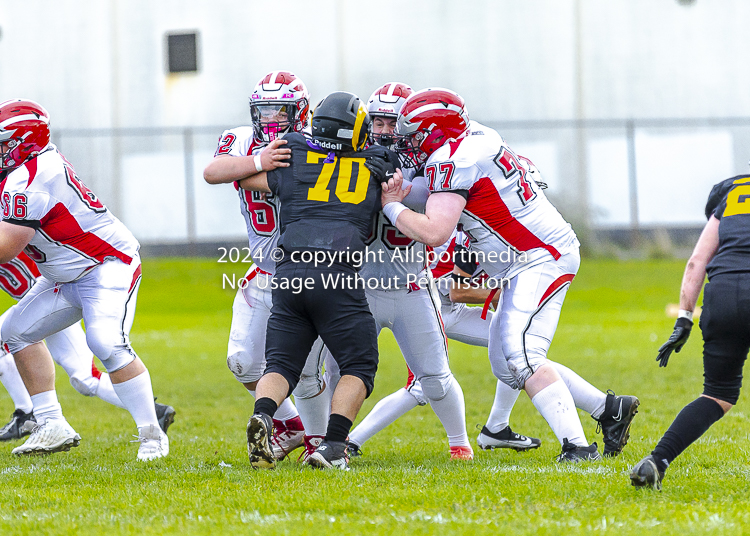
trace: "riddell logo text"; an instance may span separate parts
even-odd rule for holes
[[[341,143],[335,143],[322,140],[315,140],[315,143],[320,147],[325,149],[334,150],[342,150],[343,148],[343,144]]]

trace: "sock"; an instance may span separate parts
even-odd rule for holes
[[[716,422],[724,416],[724,412],[721,406],[714,400],[701,396],[683,408],[659,442],[652,453],[657,463],[658,470],[665,471],[668,465],[690,445],[700,437]]]
[[[451,380],[446,396],[440,400],[429,400],[433,410],[440,420],[448,436],[449,446],[469,446],[470,444],[466,430],[465,411],[465,406],[463,392],[458,382],[451,375]]]
[[[578,446],[589,446],[586,438],[571,395],[563,381],[559,380],[546,387],[536,394],[531,401],[550,426],[561,444],[565,438],[571,443]]]
[[[261,413],[270,416],[274,415],[279,406],[276,403],[273,399],[266,397],[261,398],[256,398],[253,414]]]
[[[12,400],[16,409],[28,413],[32,412],[33,404],[23,381],[18,371],[12,354],[8,353],[0,357],[0,381],[6,389]]]
[[[125,408],[129,411],[139,429],[146,426],[153,425],[158,428],[158,420],[155,413],[154,398],[149,372],[147,370],[142,373],[124,382],[116,384],[112,384],[115,392]]]
[[[95,395],[104,401],[117,407],[125,409],[124,405],[117,395],[112,384],[109,374],[105,373],[102,373],[99,379],[99,381]]]
[[[293,419],[300,416],[295,406],[289,398],[286,398],[278,407],[275,413],[273,414],[273,418],[282,422]]]
[[[305,429],[306,435],[315,436],[324,436],[326,432],[330,413],[331,396],[332,391],[328,386],[323,392],[314,397],[305,399],[295,398],[296,407]]]
[[[409,411],[419,405],[415,397],[409,393],[406,389],[402,388],[378,401],[368,414],[349,435],[349,440],[360,447],[372,437]]]
[[[496,433],[509,426],[509,422],[510,414],[516,401],[521,392],[512,388],[503,382],[498,380],[497,383],[494,401],[486,425],[490,432]]]
[[[339,414],[331,414],[325,438],[325,441],[332,442],[345,442],[346,440],[352,425],[352,421],[345,417]]]
[[[51,419],[65,420],[55,390],[51,390],[37,394],[30,397],[32,401],[34,415],[38,424],[43,424],[46,420]]]
[[[555,362],[549,362],[557,371],[565,383],[574,400],[575,406],[590,414],[594,419],[598,419],[604,411],[607,395],[603,392],[592,385],[572,370],[565,366]]]

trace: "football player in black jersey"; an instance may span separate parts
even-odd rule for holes
[[[273,415],[279,403],[291,393],[299,380],[305,360],[315,339],[320,336],[337,362],[341,377],[332,398],[331,413],[326,436],[319,448],[306,461],[314,467],[348,469],[346,438],[363,401],[371,393],[378,362],[376,327],[368,306],[362,281],[357,275],[365,250],[364,242],[371,232],[373,217],[380,208],[380,183],[392,176],[398,160],[395,154],[380,146],[368,147],[369,119],[365,106],[354,94],[336,91],[325,98],[313,113],[311,138],[297,132],[285,135],[286,147],[291,150],[290,165],[244,179],[239,184],[244,189],[271,192],[280,199],[280,232],[276,271],[272,289],[273,304],[266,334],[266,369],[257,386],[255,410],[247,429],[250,462],[254,468],[274,468],[275,462],[269,443]]]
[[[636,487],[646,486],[661,490],[661,483],[668,465],[736,404],[740,393],[743,366],[750,348],[750,174],[731,178],[716,185],[709,196],[706,208],[707,223],[686,266],[680,293],[680,309],[673,333],[659,351],[657,359],[659,366],[666,366],[672,351],[679,352],[688,339],[693,323],[693,311],[707,275],[709,282],[705,285],[703,307],[700,324],[704,340],[703,360],[704,368],[704,387],[702,395],[683,408],[652,452],[638,463],[630,472],[631,483]]]

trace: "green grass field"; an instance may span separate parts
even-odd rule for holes
[[[631,488],[626,471],[650,450],[682,406],[699,394],[702,386],[701,343],[699,330],[665,370],[656,367],[656,349],[670,334],[674,320],[665,317],[665,304],[677,301],[683,261],[626,262],[586,260],[568,295],[550,357],[571,367],[600,388],[638,396],[642,402],[627,447],[620,458],[589,464],[559,466],[552,460],[561,450],[551,431],[523,393],[510,420],[516,431],[542,438],[542,447],[534,452],[477,451],[474,463],[450,463],[445,433],[429,407],[418,408],[366,444],[364,457],[353,461],[350,473],[320,472],[284,460],[275,471],[253,472],[246,457],[245,427],[253,402],[224,365],[233,291],[221,289],[221,274],[228,269],[241,276],[245,265],[221,265],[209,260],[145,260],[137,317],[130,338],[151,372],[155,393],[179,412],[170,433],[170,457],[147,466],[136,462],[136,445],[129,443],[136,428],[127,412],[76,394],[59,368],[57,390],[67,418],[83,438],[79,448],[45,458],[17,459],[9,453],[17,443],[3,445],[0,460],[0,534],[359,534],[565,534],[574,533],[659,534],[750,533],[750,467],[748,458],[750,419],[745,399],[670,467],[662,493]],[[494,382],[485,350],[451,342],[451,365],[465,392],[469,432],[474,443],[476,425],[484,423],[494,395]],[[360,418],[381,398],[405,384],[405,365],[389,332],[381,336],[381,363],[373,395],[366,401]],[[581,415],[589,441],[602,441],[590,416]],[[0,412],[10,414],[13,406],[4,390],[0,395]]]

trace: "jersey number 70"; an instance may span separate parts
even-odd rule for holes
[[[335,193],[338,199],[343,203],[358,204],[366,199],[368,187],[370,180],[370,172],[365,166],[365,158],[334,157],[333,162],[325,162],[321,172],[314,187],[309,188],[307,199],[314,201],[328,202],[330,195],[329,184],[335,174],[337,179]],[[327,155],[313,152],[307,152],[307,164],[317,164]],[[353,169],[355,162],[358,166],[354,192],[350,190]]]

